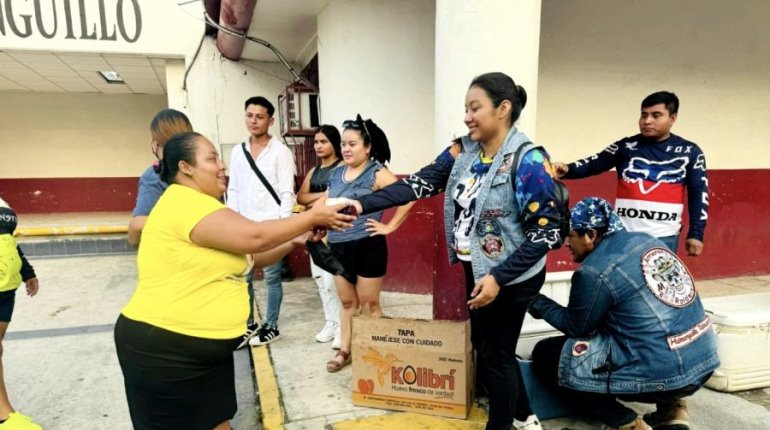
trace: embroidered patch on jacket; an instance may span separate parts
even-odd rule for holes
[[[480,214],[480,218],[492,218],[503,217],[507,216],[511,214],[511,210],[495,209],[491,209],[484,211]]]
[[[660,248],[654,248],[647,251],[641,258],[641,267],[647,286],[656,298],[670,306],[679,308],[686,307],[694,301],[696,294],[692,277],[688,270],[680,260],[668,249]]]
[[[513,162],[513,153],[509,153],[504,155],[503,161],[501,165],[497,170],[496,173],[506,173],[511,171]]]
[[[489,218],[480,218],[476,225],[476,231],[478,236],[493,235],[497,236],[501,235],[502,229],[501,225],[497,220]]]
[[[667,339],[670,350],[673,350],[680,348],[696,340],[711,329],[712,325],[711,319],[707,315],[702,321],[687,331],[677,335],[669,336]]]
[[[582,356],[588,352],[590,348],[590,343],[586,341],[577,341],[574,345],[572,349],[572,355],[576,357]]]
[[[481,238],[481,246],[482,250],[488,257],[495,258],[501,255],[505,248],[504,242],[502,237],[493,235],[489,234],[491,235],[486,235]]]

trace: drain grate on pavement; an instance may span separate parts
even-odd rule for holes
[[[65,239],[58,238],[47,240],[23,241],[19,242],[19,245],[26,256],[33,257],[52,257],[65,256],[119,254],[134,253],[134,249],[128,245],[124,236],[118,237],[88,237]]]

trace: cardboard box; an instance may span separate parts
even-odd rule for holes
[[[472,353],[469,322],[363,317],[355,317],[353,321],[352,356],[352,400],[355,405],[466,419],[472,400]]]
[[[707,387],[717,390],[729,392],[770,387],[770,292],[709,298],[703,300],[704,306],[711,319],[716,335],[717,351],[721,364],[706,384]]]

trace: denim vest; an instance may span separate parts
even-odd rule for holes
[[[666,391],[703,383],[706,376],[720,365],[716,350],[716,336],[694,287],[691,276],[684,266],[655,264],[655,255],[663,255],[655,249],[665,249],[663,243],[647,234],[621,231],[605,237],[588,256],[573,277],[572,289],[587,294],[598,288],[609,288],[612,303],[598,304],[595,308],[605,309],[602,316],[587,316],[588,320],[601,317],[601,321],[592,336],[582,339],[569,338],[562,351],[559,367],[559,385],[581,391],[620,394]]]
[[[372,193],[376,178],[376,174],[383,166],[378,162],[374,160],[370,160],[363,172],[356,178],[349,182],[344,179],[344,174],[346,171],[346,165],[341,165],[333,169],[329,176],[329,182],[328,193],[330,198],[343,197],[355,199]],[[328,241],[331,243],[338,243],[361,239],[371,235],[366,230],[366,219],[372,219],[381,220],[384,212],[380,211],[364,215],[359,215],[357,219],[353,222],[353,226],[345,231],[339,231],[329,230],[328,235]]]
[[[471,231],[471,260],[474,277],[476,281],[489,273],[491,269],[503,262],[525,241],[525,235],[519,222],[520,212],[511,181],[511,172],[514,154],[518,147],[529,142],[528,137],[512,127],[495,157],[477,197],[473,224]],[[469,171],[474,161],[478,159],[481,148],[480,143],[470,140],[467,136],[462,139],[463,150],[455,161],[446,186],[444,209],[445,232],[450,265],[459,261],[453,248],[454,238],[455,205],[453,198],[458,183]],[[519,283],[533,277],[544,268],[546,258],[544,257],[528,270],[508,284]],[[500,252],[489,253],[484,245],[488,239],[501,247]]]

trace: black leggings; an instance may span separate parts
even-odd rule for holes
[[[528,305],[543,285],[545,278],[545,269],[532,278],[514,285],[502,286],[500,292],[494,301],[488,305],[478,309],[469,311],[471,324],[471,338],[474,348],[477,352],[477,382],[486,388],[489,399],[489,419],[485,429],[510,429],[514,418],[523,421],[532,413],[516,355],[516,347]],[[469,296],[475,284],[470,262],[463,262],[465,273],[467,295]]]

